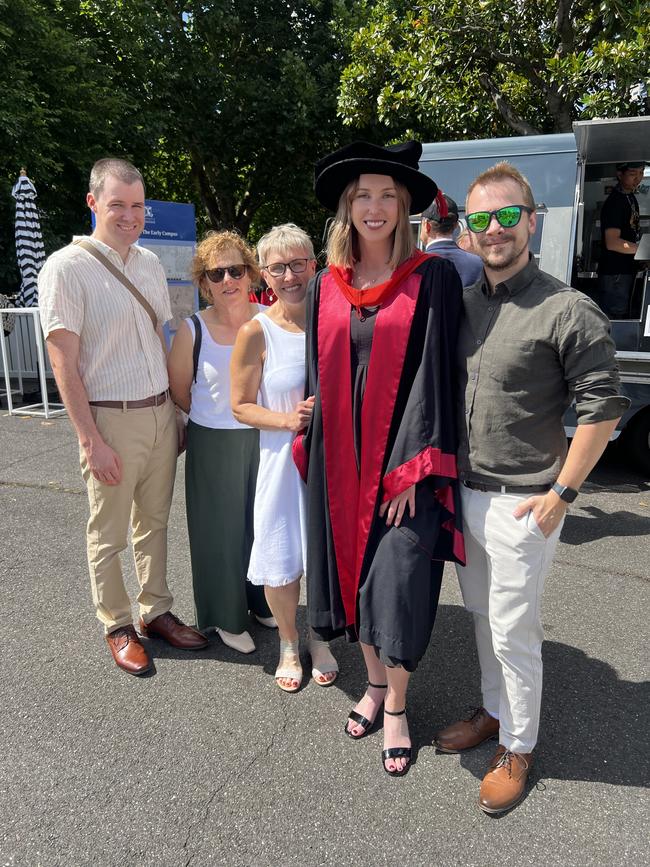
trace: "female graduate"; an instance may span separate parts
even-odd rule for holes
[[[342,634],[360,642],[368,675],[368,688],[346,721],[345,732],[355,740],[367,735],[384,705],[383,769],[392,776],[402,776],[410,766],[411,747],[405,710],[407,683],[428,645],[436,613],[444,560],[464,561],[456,461],[457,442],[454,394],[454,354],[461,304],[461,283],[449,261],[416,251],[408,214],[424,211],[438,193],[435,183],[417,170],[422,145],[414,141],[386,148],[358,141],[322,158],[316,166],[315,193],[321,204],[336,212],[327,240],[328,267],[311,282],[307,305],[307,376],[305,396],[316,396],[309,428],[294,441],[294,459],[306,481],[308,518],[307,599],[310,626],[325,641]]]

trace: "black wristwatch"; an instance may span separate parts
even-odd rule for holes
[[[557,482],[553,484],[551,489],[564,501],[568,503],[572,503],[578,495],[578,491],[574,489]]]

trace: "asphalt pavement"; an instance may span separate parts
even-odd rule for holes
[[[498,819],[477,809],[478,785],[494,749],[493,742],[462,755],[441,755],[431,746],[434,732],[480,702],[479,677],[470,619],[463,609],[453,569],[447,569],[432,643],[409,689],[408,712],[416,756],[408,776],[394,780],[381,770],[382,729],[355,743],[342,733],[347,712],[365,689],[359,649],[340,640],[333,645],[342,669],[336,684],[324,690],[308,678],[298,695],[283,694],[272,680],[279,645],[276,632],[251,623],[258,650],[246,658],[227,648],[213,634],[208,650],[193,654],[173,650],[160,641],[146,641],[155,659],[155,674],[137,679],[114,666],[92,609],[85,560],[86,495],[78,470],[76,441],[67,419],[47,420],[0,415],[0,866],[199,867],[206,865],[471,865],[564,865],[644,865],[650,862],[648,631],[648,591],[650,584],[650,484],[625,466],[621,454],[608,454],[591,476],[568,517],[544,597],[545,681],[541,733],[531,785],[521,806]],[[170,524],[169,573],[177,615],[192,623],[193,611],[181,458]],[[130,555],[124,557],[124,570],[133,599],[137,589]]]

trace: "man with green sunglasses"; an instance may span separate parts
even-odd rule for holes
[[[523,205],[508,205],[493,211],[478,211],[467,215],[466,220],[469,230],[476,234],[485,232],[494,216],[501,227],[508,228],[514,228],[519,222],[523,213],[531,214],[536,209]]]
[[[481,672],[482,704],[467,717],[437,733],[435,743],[442,752],[458,752],[497,737],[499,745],[480,787],[479,807],[492,815],[509,810],[523,798],[538,734],[542,685],[542,629],[540,605],[545,577],[550,568],[567,508],[602,453],[629,401],[621,395],[608,319],[591,299],[540,270],[528,249],[536,227],[535,201],[528,182],[511,164],[501,162],[479,176],[470,186],[465,207],[472,248],[483,260],[483,277],[464,291],[464,320],[458,337],[460,439],[459,460],[467,566],[456,568],[465,604],[473,616]],[[575,398],[579,426],[568,451],[562,415]]]

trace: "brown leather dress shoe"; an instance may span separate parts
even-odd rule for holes
[[[115,662],[120,668],[132,675],[141,675],[151,670],[152,663],[133,626],[121,627],[106,635],[106,639]]]
[[[490,814],[496,814],[504,812],[510,809],[520,802],[524,796],[526,783],[533,760],[532,753],[526,754],[510,752],[500,744],[498,749],[481,784],[480,790],[479,805],[482,810]]]
[[[175,648],[190,650],[201,650],[209,645],[208,639],[200,632],[192,627],[186,625],[169,611],[153,619],[150,623],[146,624],[140,618],[140,631],[145,636],[162,638]]]
[[[492,717],[483,707],[474,710],[470,716],[451,725],[442,730],[435,735],[433,742],[439,751],[447,753],[455,753],[475,747],[484,741],[499,736],[499,720]]]

